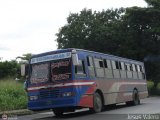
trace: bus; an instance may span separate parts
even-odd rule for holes
[[[26,82],[26,87],[28,99],[28,109],[35,111],[38,110],[43,110],[52,109],[56,116],[62,116],[66,112],[76,111],[76,109],[87,108],[95,112],[101,112],[105,105],[109,105],[121,103],[124,103],[132,105],[136,105],[140,104],[140,100],[148,96],[145,71],[144,65],[142,62],[107,54],[91,51],[81,49],[69,48],[44,53],[35,55],[33,55],[29,61],[28,74],[28,78]]]

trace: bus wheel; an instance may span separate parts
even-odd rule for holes
[[[53,111],[56,117],[62,117],[63,115],[63,113],[64,111],[60,109],[57,109],[53,110]]]
[[[91,111],[97,113],[102,111],[103,106],[102,99],[99,93],[97,92],[95,92],[93,99],[93,108],[90,108]]]
[[[126,102],[127,105],[139,105],[140,103],[139,95],[137,90],[134,90],[132,96],[133,100],[131,101]]]
[[[134,90],[133,93],[133,105],[139,105],[140,103],[139,95],[137,90]]]

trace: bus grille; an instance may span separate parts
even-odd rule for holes
[[[55,98],[60,97],[61,93],[60,95],[60,90],[47,90],[43,91],[40,91],[40,98],[42,99],[45,98],[43,99],[48,98]]]

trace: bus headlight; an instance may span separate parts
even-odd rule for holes
[[[32,100],[37,100],[38,98],[38,96],[29,96],[29,99]]]
[[[67,97],[74,96],[76,94],[73,92],[66,92],[62,94],[63,97]]]

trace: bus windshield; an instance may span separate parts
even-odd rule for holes
[[[32,65],[32,69],[31,78],[30,80],[31,84],[45,82],[47,82],[49,78],[48,75],[49,77],[49,64],[47,63],[43,63],[45,64],[38,64]]]
[[[71,78],[71,59],[62,59],[60,60],[55,60],[50,62],[38,64],[33,64],[31,68],[32,68],[31,77],[30,82],[31,80],[31,84],[42,83],[42,82],[53,81],[53,82],[59,80],[66,80]],[[48,76],[51,74],[51,77]],[[50,79],[52,80],[49,80]]]
[[[53,61],[51,64],[51,80],[53,81],[60,80],[64,80],[72,78],[71,77],[71,59],[65,59],[61,60]]]

